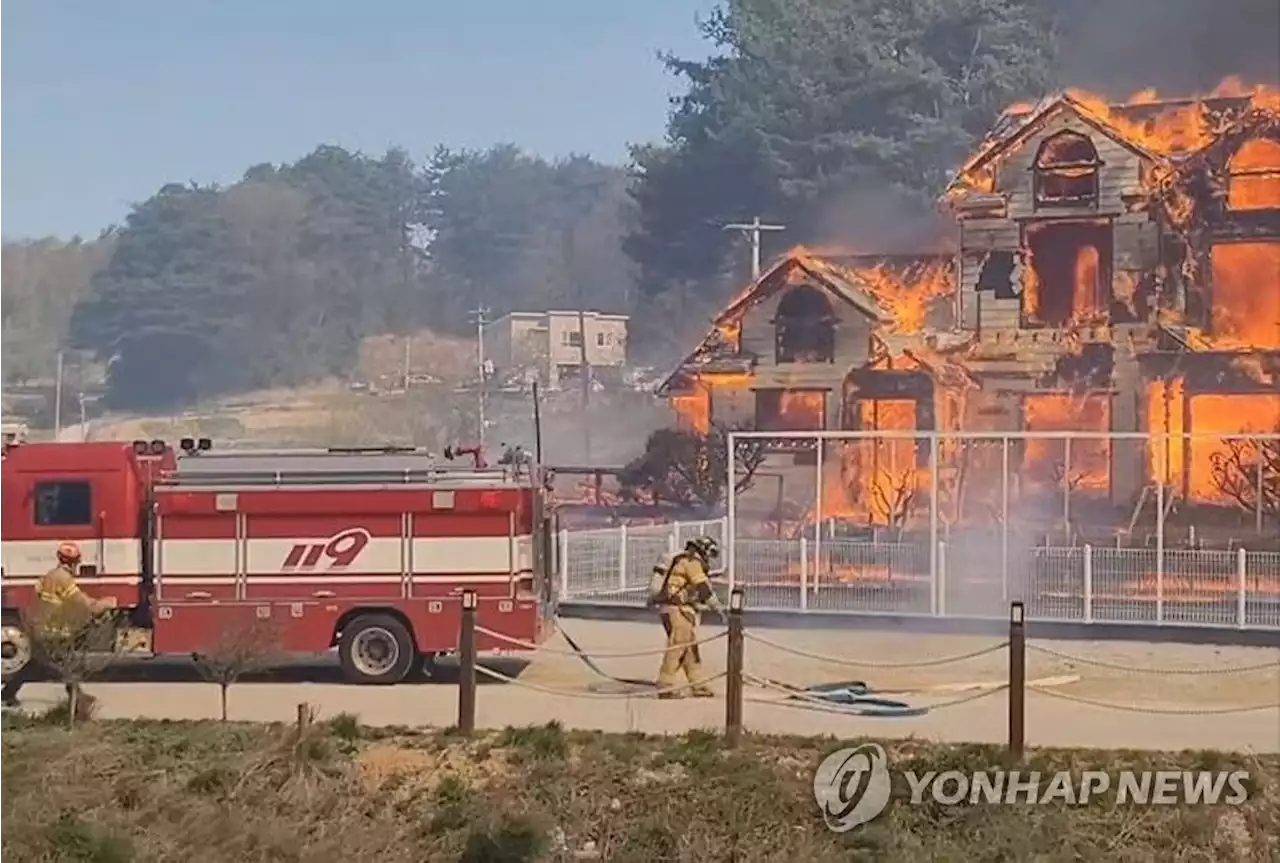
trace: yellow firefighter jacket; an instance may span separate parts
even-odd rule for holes
[[[50,635],[64,635],[70,633],[72,621],[86,619],[101,610],[101,605],[82,591],[76,582],[71,566],[60,564],[41,576],[36,586],[37,614],[43,629]]]
[[[666,573],[666,584],[659,605],[688,607],[694,609],[704,606],[718,608],[719,602],[712,590],[705,564],[695,555],[685,551],[669,556],[655,568],[655,572],[661,567]]]

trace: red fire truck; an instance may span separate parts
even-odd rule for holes
[[[29,660],[30,644],[22,629],[22,608],[33,600],[36,579],[54,565],[58,542],[76,540],[83,552],[78,581],[86,593],[117,603],[117,646],[145,656],[205,654],[215,649],[232,627],[270,619],[282,651],[316,654],[336,648],[346,678],[355,683],[395,684],[440,654],[457,651],[462,591],[476,591],[478,625],[515,639],[538,644],[549,631],[554,610],[554,524],[537,469],[527,465],[487,467],[478,448],[464,450],[475,462],[465,468],[438,462],[425,452],[411,449],[213,451],[207,440],[183,439],[177,451],[162,441],[6,444],[3,462],[3,638],[3,669],[6,679]],[[479,650],[510,650],[511,644],[480,633]]]

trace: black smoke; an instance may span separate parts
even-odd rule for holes
[[[1172,96],[1207,92],[1227,76],[1238,75],[1248,83],[1280,83],[1280,0],[1053,0],[1059,35],[1059,83],[1081,87],[1117,99],[1150,87]]]

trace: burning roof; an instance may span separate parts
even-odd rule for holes
[[[914,334],[926,330],[930,302],[954,292],[952,252],[879,255],[871,253],[823,250],[823,255],[800,245],[790,250],[736,296],[716,318],[708,334],[656,391],[666,396],[688,371],[747,372],[753,358],[739,352],[740,319],[751,307],[788,286],[808,283],[819,287],[867,317],[877,329]]]
[[[1180,162],[1221,145],[1236,132],[1247,129],[1261,130],[1280,119],[1280,89],[1266,86],[1249,87],[1237,78],[1228,78],[1209,94],[1177,99],[1162,98],[1153,90],[1142,91],[1117,104],[1083,90],[1069,89],[1033,104],[1016,104],[1005,111],[972,156],[957,173],[943,197],[949,201],[971,192],[992,193],[993,187],[989,166],[1066,111],[1156,165],[1172,168]]]

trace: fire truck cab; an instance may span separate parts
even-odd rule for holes
[[[3,672],[6,679],[28,662],[32,647],[21,622],[40,576],[54,566],[58,542],[75,540],[83,552],[77,581],[86,593],[118,606],[116,649],[146,656],[214,653],[238,627],[270,625],[279,652],[318,654],[336,648],[346,679],[358,684],[397,683],[434,656],[457,651],[463,591],[476,592],[478,625],[507,638],[477,633],[479,650],[509,651],[540,643],[549,630],[556,603],[554,522],[536,465],[486,466],[478,447],[461,451],[475,456],[473,466],[443,465],[426,452],[408,448],[214,451],[207,440],[184,439],[177,450],[162,441],[6,444],[4,454],[2,536]]]

